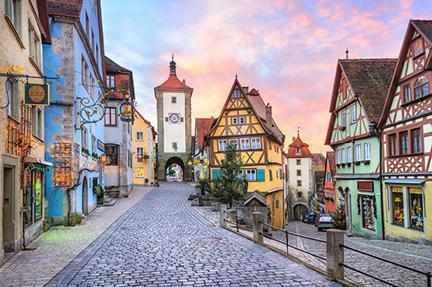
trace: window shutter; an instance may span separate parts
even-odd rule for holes
[[[257,169],[256,174],[257,181],[261,182],[265,181],[265,170],[263,169]]]
[[[220,178],[220,169],[213,169],[212,172],[212,180],[219,180]]]

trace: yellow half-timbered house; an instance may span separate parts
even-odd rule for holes
[[[240,153],[242,160],[242,166],[243,174],[248,181],[248,192],[260,192],[265,196],[267,205],[271,214],[271,221],[274,226],[284,227],[284,203],[282,161],[282,152],[284,136],[273,119],[271,106],[265,103],[256,88],[249,91],[247,87],[242,87],[236,77],[219,117],[213,125],[207,136],[210,148],[209,163],[211,179],[216,181],[220,176],[220,168],[224,153],[228,145],[234,145]]]

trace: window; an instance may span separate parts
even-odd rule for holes
[[[332,176],[331,172],[327,172],[326,175],[326,181],[328,182],[332,182]]]
[[[297,180],[297,186],[300,187],[302,186],[302,181],[301,180]]]
[[[6,0],[6,15],[9,19],[18,34],[21,35],[21,0]]]
[[[90,96],[93,97],[94,93],[95,85],[95,81],[93,76],[91,74],[90,76],[90,84],[89,88]]]
[[[236,117],[232,117],[231,120],[231,124],[238,124],[238,118]]]
[[[261,149],[261,145],[260,138],[251,138],[251,148],[254,149]]]
[[[144,157],[144,149],[142,147],[138,147],[137,150],[137,160],[138,162],[142,162]]]
[[[178,143],[176,142],[172,142],[172,149],[175,151],[177,151],[178,147]]]
[[[419,76],[421,77],[417,78],[414,84],[414,91],[415,99],[417,99],[428,95],[429,93],[429,88],[428,81],[427,77],[423,76]]]
[[[32,25],[29,20],[28,30],[29,36],[29,57],[33,60],[35,64],[39,67],[41,66],[41,43],[39,38]]]
[[[357,114],[356,103],[355,103],[351,105],[350,110],[351,120],[351,124],[354,124],[356,122],[357,118]]]
[[[92,152],[93,153],[95,153],[96,155],[97,149],[97,140],[96,136],[92,134],[91,136],[92,148],[91,146]]]
[[[85,31],[88,38],[89,36],[89,18],[87,12],[85,14],[86,29]]]
[[[301,160],[299,159],[296,160],[296,165],[301,165]]]
[[[401,132],[399,135],[399,147],[400,153],[401,155],[405,155],[408,154],[408,132]]]
[[[42,108],[37,106],[33,106],[32,109],[32,134],[40,139],[43,139],[44,135],[43,133],[44,129],[43,118],[43,112]]]
[[[239,89],[235,89],[237,90],[234,90],[234,98],[240,98],[241,94]]]
[[[248,138],[244,138],[240,139],[240,149],[243,150],[249,150],[250,148],[250,139]]]
[[[91,34],[91,47],[92,51],[95,51],[95,47],[94,46],[95,43],[94,38],[94,34],[92,29]]]
[[[341,158],[340,149],[339,149],[337,150],[336,151],[336,164],[340,164],[341,162]]]
[[[300,198],[301,198],[303,194],[301,193],[303,192],[299,191],[297,193],[297,197]],[[301,181],[299,181],[297,183],[298,187],[299,185],[298,186],[299,183],[300,182],[300,187],[301,185]]]
[[[341,116],[340,123],[342,124],[339,124],[343,127],[346,127],[346,110],[344,110],[346,109],[342,110],[340,114]]]
[[[301,155],[301,148],[296,148],[296,155]]]
[[[421,37],[418,37],[418,38],[414,40],[413,47],[413,56],[416,57],[423,53],[424,49],[423,46],[423,42]]]
[[[11,78],[9,78],[6,83],[6,94],[8,98],[8,102],[9,104],[7,107],[7,115],[17,120],[19,119],[19,117],[20,103],[21,103],[18,92],[18,83],[15,79]]]
[[[275,203],[275,208],[277,208],[278,210],[279,206],[279,200],[276,200]]]
[[[82,59],[82,64],[81,68],[82,84],[86,90],[87,88],[88,90],[88,85],[89,81],[88,79],[89,75],[89,71],[88,66],[83,56]]]
[[[421,136],[420,128],[418,128],[411,131],[411,137],[412,153],[422,153],[422,149]]]
[[[84,125],[81,131],[81,143],[82,149],[88,149],[88,132],[86,127]]]
[[[358,162],[362,161],[362,156],[361,145],[359,144],[355,146],[355,161]]]
[[[98,65],[99,51],[98,45],[96,45],[95,58],[97,66]]]
[[[411,92],[411,86],[409,83],[403,86],[403,93],[404,103],[409,102],[413,100]]]
[[[256,169],[247,169],[243,170],[243,173],[245,177],[247,180],[248,181],[255,181],[257,180],[256,175]]]
[[[239,123],[241,124],[245,124],[246,120],[247,119],[243,116],[239,117]]]
[[[227,141],[226,139],[224,140],[218,140],[218,151],[225,151],[227,148]]]
[[[117,124],[117,119],[116,108],[114,107],[106,107],[105,112],[105,126],[116,126]]]
[[[349,146],[346,148],[347,158],[347,162],[349,165],[352,161],[352,148],[353,147]]]
[[[411,228],[417,230],[423,231],[424,229],[424,223],[423,200],[422,188],[413,187],[409,187],[408,189],[409,201],[409,206],[410,226]]]
[[[374,196],[359,195],[360,204],[361,212],[362,223],[362,227],[369,230],[375,231],[376,229],[375,223],[376,223],[375,215],[376,211],[375,201]]]
[[[229,145],[233,146],[236,151],[238,148],[238,140],[236,139],[230,139],[229,141]]]
[[[404,204],[403,191],[402,187],[391,187],[392,199],[392,208],[393,220],[393,224],[401,226],[404,226]]]
[[[341,163],[344,164],[345,164],[347,159],[345,149],[346,148],[342,148],[341,151]]]
[[[177,97],[176,96],[172,96],[171,98],[171,102],[172,104],[176,104],[177,102]]]
[[[273,177],[272,170],[269,170],[269,180],[272,181],[273,179]]]
[[[107,75],[107,87],[110,88],[115,88],[115,76],[113,75]]]
[[[36,170],[25,170],[25,185],[23,197],[23,201],[26,208],[24,214],[24,224],[27,225],[31,224],[42,218],[43,199],[44,181],[44,173],[40,171]]]
[[[365,143],[364,146],[364,160],[366,161],[370,161],[371,157],[371,144],[369,143]]]
[[[144,178],[144,168],[137,168],[136,171],[136,177],[140,178]]]
[[[389,156],[395,156],[396,154],[396,134],[392,134],[388,136],[388,148]]]
[[[297,174],[297,176],[301,176],[301,170],[296,170]]]
[[[120,83],[121,88],[126,91],[129,92],[129,81],[127,80],[121,80]]]
[[[136,140],[139,141],[143,141],[144,137],[143,132],[138,131],[137,133],[136,131]]]

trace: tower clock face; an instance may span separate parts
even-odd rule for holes
[[[170,123],[178,123],[180,122],[180,118],[181,118],[179,113],[169,113],[168,118]]]

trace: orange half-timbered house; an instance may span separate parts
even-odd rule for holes
[[[270,105],[265,103],[257,90],[253,89],[249,92],[247,87],[242,87],[236,77],[221,112],[212,127],[207,136],[209,143],[209,163],[211,179],[216,181],[220,176],[220,167],[228,145],[235,145],[241,156],[243,173],[248,182],[248,192],[258,191],[265,195],[267,205],[271,213],[271,219],[273,226],[284,227],[284,204],[282,166],[282,151],[284,140],[284,136],[276,124],[272,116],[272,109]]]
[[[408,26],[381,118],[378,125],[382,132],[382,161],[384,196],[384,210],[386,237],[391,239],[410,240],[424,242],[432,242],[432,196],[432,96],[431,91],[432,71],[432,21],[418,20],[411,20]]]

